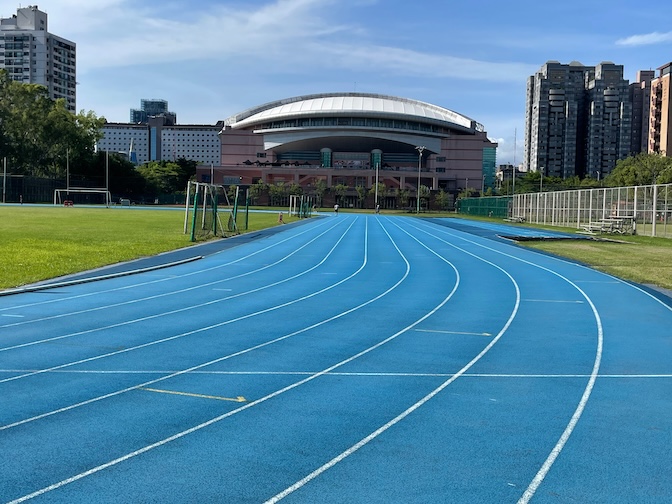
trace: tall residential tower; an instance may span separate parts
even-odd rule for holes
[[[651,81],[650,111],[648,137],[648,152],[653,153],[660,153],[667,156],[672,156],[672,88],[670,84],[672,73],[672,62],[658,68],[659,75]]]
[[[594,67],[575,62],[564,64],[550,60],[534,75],[528,78],[527,92],[524,166],[528,170],[541,172],[545,175],[566,178],[574,176],[601,176],[610,173],[618,160],[627,157],[631,150],[631,101],[628,81],[623,78],[623,67],[609,62],[604,62]]]
[[[68,110],[76,113],[76,46],[74,42],[49,33],[47,23],[47,14],[39,10],[37,5],[17,9],[17,14],[9,18],[0,18],[0,69],[5,69],[13,80],[25,83],[41,84],[47,88],[49,96],[53,99],[64,98]]]

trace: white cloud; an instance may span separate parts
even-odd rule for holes
[[[632,46],[650,45],[666,43],[672,41],[672,32],[663,33],[655,32],[651,32],[653,33],[639,35],[635,35],[615,41],[617,45]]]
[[[308,73],[321,68],[338,68],[353,72],[375,71],[401,76],[501,81],[521,81],[536,71],[536,65],[482,61],[448,55],[425,53],[397,47],[387,47],[369,43],[365,26],[334,24],[333,10],[343,7],[337,0],[275,0],[253,7],[214,6],[200,9],[179,8],[178,2],[164,6],[161,11],[126,0],[104,0],[93,2],[82,0],[43,0],[41,6],[49,15],[50,31],[77,42],[79,72],[83,73],[102,68],[202,61],[207,64],[224,66],[233,62],[248,66],[253,62],[258,71],[286,71],[293,68],[296,73]],[[355,6],[368,2],[355,1]]]

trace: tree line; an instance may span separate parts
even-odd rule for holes
[[[137,167],[124,156],[115,153],[98,151],[96,145],[103,136],[102,129],[106,122],[105,117],[99,117],[92,111],[84,111],[74,114],[67,110],[65,99],[54,100],[49,97],[47,88],[41,85],[18,82],[11,79],[5,70],[0,70],[0,162],[6,163],[8,175],[51,179],[65,181],[69,177],[70,187],[105,187],[107,182],[113,195],[139,201],[153,200],[160,195],[184,192],[188,180],[195,176],[197,162],[184,159],[174,161],[153,161]]]

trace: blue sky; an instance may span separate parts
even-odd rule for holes
[[[523,153],[526,79],[550,59],[566,63],[575,60],[590,66],[605,60],[624,65],[625,77],[633,82],[638,69],[655,69],[672,60],[672,32],[668,22],[672,14],[672,2],[659,0],[638,3],[630,0],[545,2],[524,0],[465,2],[451,0],[205,0],[40,0],[38,6],[48,14],[49,31],[78,44],[78,110],[90,110],[112,122],[128,122],[130,108],[139,108],[141,98],[165,98],[181,123],[213,124],[249,107],[283,98],[312,93],[353,91],[386,94],[426,101],[461,113],[483,124],[490,137],[499,143],[497,163],[521,162]],[[4,2],[0,14],[4,18],[15,13],[17,7]]]

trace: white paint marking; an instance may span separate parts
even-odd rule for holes
[[[532,299],[525,299],[523,301],[530,302],[534,302],[555,303],[560,303],[579,304],[584,304],[584,301],[580,300],[554,300]]]
[[[482,333],[453,331],[437,330],[417,329],[414,331],[419,332],[435,333],[444,334],[464,335],[485,336],[492,336],[492,334],[484,332]]]
[[[26,317],[24,315],[8,314],[2,314],[1,316],[5,317],[18,318],[22,318]]]

